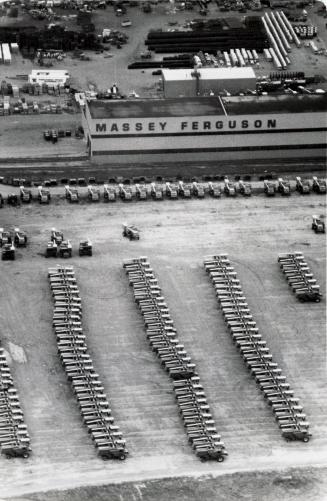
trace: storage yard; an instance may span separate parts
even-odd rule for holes
[[[227,197],[216,199],[104,204],[72,205],[53,198],[50,206],[22,205],[17,208],[3,207],[0,220],[8,228],[19,226],[29,237],[27,248],[17,248],[15,263],[2,263],[2,343],[9,355],[10,365],[31,439],[32,452],[29,459],[0,460],[1,496],[5,499],[37,491],[97,484],[135,481],[134,487],[122,486],[123,499],[130,499],[132,490],[152,488],[145,480],[164,477],[213,475],[206,489],[221,475],[243,471],[244,491],[237,494],[239,500],[249,490],[253,471],[272,470],[272,478],[280,479],[283,499],[293,499],[292,480],[300,475],[315,486],[308,499],[321,499],[326,489],[323,479],[326,453],[326,407],[323,392],[325,372],[325,299],[319,303],[298,303],[281,272],[277,259],[279,252],[302,251],[323,292],[325,288],[325,256],[324,236],[311,231],[311,214],[324,214],[325,198],[311,193],[307,198],[293,193],[290,198],[278,196],[270,200],[263,194],[248,199]],[[217,429],[229,454],[224,463],[212,462],[201,463],[190,447],[175,401],[172,384],[149,347],[141,315],[138,311],[122,265],[124,260],[144,255],[148,257],[160,284],[180,339],[196,364]],[[57,353],[56,339],[52,326],[52,303],[47,273],[56,263],[74,265],[83,308],[83,328],[94,365],[101,379],[117,425],[122,431],[129,454],[125,462],[111,460],[105,463],[99,458],[80,416],[76,402]],[[269,406],[251,377],[233,344],[217,304],[214,291],[203,266],[204,256],[228,252],[231,263],[236,269],[250,308],[259,329],[304,409],[312,435],[309,442],[285,442]],[[73,256],[69,261],[45,259],[44,252],[52,227],[62,230],[73,246]],[[130,241],[121,235],[123,221],[133,222],[140,230],[140,241]],[[76,257],[78,241],[88,236],[93,243],[93,257]],[[203,482],[194,485],[194,493],[186,499],[197,499]],[[172,489],[178,489],[186,483],[178,479],[169,481]],[[296,489],[297,500],[307,493],[305,485]],[[158,488],[159,500],[165,488],[163,483]],[[300,469],[315,465],[315,470]]]

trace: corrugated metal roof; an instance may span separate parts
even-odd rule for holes
[[[253,68],[249,66],[243,67],[237,67],[205,68],[198,68],[197,71],[201,80],[215,80],[242,79],[249,78],[253,79],[257,77],[256,76]],[[162,69],[162,74],[165,81],[191,80],[195,78],[192,74],[194,74],[195,69]]]

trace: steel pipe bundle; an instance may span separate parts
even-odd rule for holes
[[[179,340],[169,310],[155,276],[146,257],[126,261],[123,265],[128,277],[129,283],[133,288],[135,300],[142,314],[146,329],[146,335],[153,353],[155,352],[161,363],[173,380],[174,390],[179,409],[184,422],[189,441],[197,456],[203,460],[212,459],[223,461],[227,454],[224,444],[220,439],[202,386],[194,364]]]
[[[30,439],[24,419],[23,411],[22,411],[17,391],[14,386],[10,370],[5,355],[4,349],[0,346],[0,452],[8,457],[29,457],[31,451],[30,444]]]
[[[320,286],[319,286],[301,252],[297,252],[293,253],[281,254],[278,257],[278,261],[287,281],[293,292],[300,301],[309,301],[320,302],[322,295],[320,292]]]
[[[215,256],[211,256],[205,259],[204,266],[212,281],[215,288],[217,298],[224,318],[233,340],[239,351],[246,365],[272,409],[279,426],[282,432],[282,436],[288,440],[302,440],[307,443],[310,436],[308,423],[302,408],[282,373],[282,371],[274,361],[269,349],[260,334],[247,303],[235,271],[228,258],[227,253]]]
[[[280,16],[284,23],[286,27],[289,31],[297,47],[301,47],[301,43],[294,30],[291,24],[283,11],[280,11]]]
[[[49,281],[54,300],[53,325],[56,337],[59,356],[66,372],[67,377],[71,384],[78,403],[83,420],[97,448],[99,454],[102,459],[116,458],[124,460],[128,452],[118,426],[114,424],[114,419],[111,414],[111,410],[101,381],[94,368],[92,359],[88,353],[86,339],[82,329],[82,307],[73,266],[58,266],[48,270]]]

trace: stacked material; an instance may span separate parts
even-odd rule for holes
[[[216,295],[226,323],[233,339],[247,367],[251,373],[268,403],[272,408],[279,426],[282,431],[282,436],[288,440],[301,440],[308,442],[310,435],[308,422],[298,399],[294,395],[281,370],[273,360],[268,347],[259,332],[249,308],[236,273],[231,265],[227,255],[222,254],[215,256],[211,256],[204,261],[205,269],[210,276],[216,291]]]
[[[54,268],[49,268],[49,279],[54,301],[53,325],[56,336],[59,355],[78,402],[82,417],[102,459],[116,458],[125,459],[127,452],[119,427],[115,425],[102,383],[94,369],[92,360],[87,351],[86,338],[82,330],[82,307],[73,267],[69,266],[58,266]]]
[[[278,257],[278,261],[288,283],[298,300],[303,301],[307,301],[320,302],[322,295],[320,292],[320,286],[319,286],[301,252],[281,254]]]
[[[8,457],[29,457],[31,451],[30,444],[30,438],[27,429],[27,427],[24,423],[24,416],[21,408],[17,391],[14,387],[13,381],[3,348],[0,347],[0,452]]]
[[[214,459],[222,462],[226,453],[224,445],[217,432],[213,418],[199,377],[196,372],[196,367],[180,342],[166,303],[154,274],[146,257],[127,261],[123,265],[128,275],[129,283],[133,288],[135,300],[142,313],[146,329],[146,334],[152,349],[157,355],[162,365],[173,380],[175,394],[189,440],[196,454],[201,460]]]

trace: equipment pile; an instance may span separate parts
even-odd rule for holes
[[[129,283],[133,288],[135,300],[142,313],[146,329],[146,334],[152,350],[156,353],[162,365],[173,380],[175,394],[189,440],[197,456],[203,460],[214,459],[222,462],[227,454],[224,444],[217,433],[214,421],[199,377],[196,372],[196,367],[177,337],[177,333],[157,280],[146,257],[141,257],[124,262],[123,266],[128,276]]]
[[[87,352],[86,338],[82,329],[82,307],[73,267],[59,265],[55,268],[49,268],[48,274],[54,301],[53,325],[56,336],[58,351],[60,358],[72,387],[79,405],[82,418],[95,444],[102,459],[116,458],[124,460],[127,452],[119,427],[115,425],[103,386],[98,375],[95,371],[91,357]]]
[[[302,440],[307,443],[310,436],[308,423],[298,400],[294,395],[281,370],[273,360],[268,347],[259,332],[249,308],[236,273],[229,260],[227,254],[212,256],[205,259],[204,266],[213,283],[221,310],[233,340],[239,350],[244,361],[274,413],[283,437],[288,440]]]

